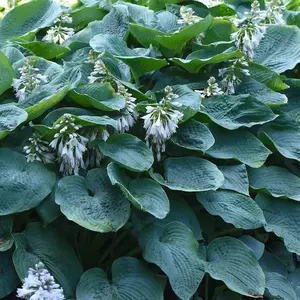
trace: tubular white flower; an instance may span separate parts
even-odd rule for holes
[[[51,27],[50,28],[47,32],[45,36],[42,40],[47,42],[56,43],[62,44],[63,42],[73,36],[75,33],[74,29],[69,27],[63,27],[62,24],[64,23],[71,24],[72,22],[72,18],[71,18],[69,13],[70,9],[63,7],[61,15],[58,19],[55,20],[55,24],[58,24]]]
[[[65,176],[74,174],[77,175],[80,168],[85,168],[83,156],[87,149],[86,144],[89,140],[76,132],[82,127],[80,125],[75,125],[73,117],[69,114],[64,114],[64,117],[54,128],[60,131],[54,135],[54,138],[50,144],[53,149],[57,151],[57,156],[60,163],[60,170]]]
[[[16,92],[16,97],[21,101],[25,100],[26,97],[31,93],[34,88],[38,86],[42,82],[46,83],[47,81],[47,76],[39,73],[39,69],[32,66],[32,62],[30,58],[25,58],[24,60],[24,64],[21,68],[17,68],[20,73],[20,78],[14,78],[12,84],[12,86]]]
[[[63,289],[55,282],[54,278],[45,267],[43,263],[39,262],[41,263],[36,264],[34,269],[30,268],[28,271],[28,276],[24,280],[22,288],[17,289],[17,297],[24,299],[33,300],[64,300],[65,298],[63,293]]]
[[[180,11],[180,19],[178,19],[177,23],[181,25],[191,25],[200,21],[201,19],[201,18],[195,15],[194,16],[194,12],[192,8],[187,8],[183,6],[181,6]]]
[[[27,145],[23,147],[23,151],[25,152],[26,156],[27,162],[40,161],[44,163],[53,163],[55,158],[51,148],[48,142],[43,140],[39,134],[35,133],[34,133],[31,138],[29,138],[30,145]]]
[[[196,90],[194,91],[199,92],[202,98],[214,96],[219,95],[225,94],[216,82],[216,81],[215,77],[210,77],[208,81],[207,80],[208,85],[209,86],[202,91],[200,90]]]
[[[118,121],[117,132],[122,133],[129,131],[129,130],[135,123],[138,118],[139,114],[136,108],[136,103],[135,105],[136,98],[132,96],[132,94],[128,92],[124,85],[123,85],[119,82],[117,82],[117,84],[118,90],[117,95],[122,96],[125,98],[125,108],[123,108],[121,112],[122,114]]]
[[[144,127],[146,130],[146,137],[145,139],[147,144],[152,150],[156,152],[158,162],[161,158],[161,153],[165,152],[166,142],[176,131],[178,126],[179,121],[183,119],[183,113],[182,113],[176,109],[181,106],[181,104],[172,100],[178,98],[178,95],[174,94],[171,87],[167,86],[165,89],[166,96],[155,106],[147,106],[146,109],[147,114],[141,118],[144,119]]]
[[[227,94],[234,94],[235,92],[235,87],[239,85],[241,82],[241,77],[244,76],[250,76],[250,73],[248,69],[249,65],[244,56],[240,58],[228,61],[231,63],[229,67],[225,68],[219,69],[219,76],[223,77],[222,83],[222,87],[223,91]]]
[[[282,0],[272,0],[268,2],[266,2],[267,9],[266,12],[266,22],[264,23],[275,24],[284,24],[284,22],[283,15],[286,10],[286,8]]]
[[[99,55],[97,60],[95,61],[94,66],[94,71],[92,72],[91,73],[89,77],[88,75],[89,83],[93,83],[97,81],[100,82],[107,77],[108,73],[108,72],[105,65],[101,59],[100,56],[102,55]]]
[[[86,153],[85,160],[85,166],[91,168],[99,167],[101,166],[101,162],[104,156],[103,154],[98,148],[94,147],[89,147]],[[88,140],[90,142],[94,141],[96,139],[100,139],[104,141],[108,139],[109,135],[108,131],[106,129],[100,128],[90,128],[86,131],[85,132],[85,136]]]

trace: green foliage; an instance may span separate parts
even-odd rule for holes
[[[0,37],[0,299],[12,299],[28,288],[28,274],[42,264],[62,289],[65,299],[92,300],[237,300],[253,298],[291,300],[300,299],[300,83],[299,79],[300,47],[299,1],[282,2],[275,0],[258,1],[218,0],[193,1],[163,0],[135,1],[83,0],[68,7],[49,0],[13,1],[1,10]]]

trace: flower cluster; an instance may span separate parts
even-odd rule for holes
[[[17,297],[24,299],[33,300],[61,300],[65,299],[63,292],[63,290],[60,285],[55,282],[54,278],[45,267],[43,263],[39,262],[41,263],[36,264],[34,269],[30,268],[28,272],[28,276],[24,280],[23,286],[17,290]]]
[[[12,84],[13,87],[16,92],[16,97],[21,101],[25,100],[26,97],[31,93],[34,88],[38,86],[42,82],[46,83],[47,81],[47,76],[39,73],[39,69],[33,66],[32,63],[32,59],[28,58],[24,58],[24,63],[22,67],[17,69],[20,73],[20,78],[14,78]]]
[[[72,19],[70,16],[69,12],[70,8],[64,7],[63,6],[61,15],[55,22],[56,25],[52,26],[47,32],[47,33],[43,39],[43,41],[62,44],[63,42],[74,35],[75,33],[74,29],[70,27],[65,27],[61,24],[70,24],[72,23]]]
[[[89,79],[89,83],[100,82],[101,82],[107,77],[108,73],[108,72],[105,65],[101,59],[101,55],[99,55],[97,59],[94,63],[94,69],[93,71],[88,78]],[[91,56],[90,59],[92,59]]]
[[[124,86],[124,85],[117,81],[117,85],[118,89],[117,95],[125,98],[125,106],[122,110],[121,112],[122,116],[119,118],[118,123],[117,132],[122,133],[129,131],[129,130],[135,123],[138,118],[139,115],[135,105],[136,98],[133,97]]]
[[[100,167],[101,160],[102,160],[104,156],[102,152],[96,147],[93,147],[93,146],[88,148],[86,153],[85,160],[85,166],[91,168]],[[99,139],[105,141],[108,139],[109,135],[108,131],[106,129],[100,128],[90,128],[87,130],[85,130],[84,136],[91,142],[97,139]]]
[[[26,145],[23,149],[26,154],[27,162],[40,161],[44,163],[53,163],[54,161],[54,156],[48,142],[43,140],[39,134],[35,133],[34,133],[31,138],[29,138],[30,145]]]
[[[210,77],[208,81],[207,80],[208,86],[208,87],[201,91],[197,90],[195,91],[198,92],[199,92],[202,98],[214,96],[219,95],[225,94],[216,82],[216,81],[215,77]]]
[[[181,6],[180,11],[180,19],[178,19],[177,23],[181,25],[191,25],[200,21],[201,18],[195,15],[194,16],[194,12],[192,8],[187,8],[183,6]]]
[[[86,144],[88,139],[78,134],[78,130],[82,127],[74,123],[75,119],[69,114],[64,114],[62,120],[57,124],[53,128],[59,131],[54,136],[54,138],[50,144],[53,149],[57,151],[58,160],[60,164],[60,172],[66,175],[78,174],[80,168],[85,168],[84,160],[83,159],[83,154],[87,151]]]
[[[267,9],[266,12],[265,24],[282,24],[284,23],[283,14],[284,13],[286,9],[282,0],[272,0],[268,2],[266,2]]]
[[[232,63],[226,68],[219,69],[219,76],[223,77],[222,83],[222,87],[223,91],[227,94],[234,94],[235,92],[235,87],[239,85],[241,82],[241,77],[244,76],[250,76],[250,73],[248,69],[249,65],[244,56],[240,58],[228,61]]]
[[[166,96],[155,106],[147,106],[146,109],[147,114],[141,118],[144,119],[144,127],[146,130],[146,143],[151,149],[156,151],[158,162],[161,158],[161,153],[165,151],[166,145],[166,141],[170,139],[173,133],[175,133],[178,126],[179,121],[183,119],[183,113],[176,109],[182,105],[174,100],[179,96],[173,93],[172,87],[167,86],[165,89]]]

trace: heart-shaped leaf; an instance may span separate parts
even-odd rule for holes
[[[259,265],[254,253],[243,242],[231,237],[221,237],[213,240],[207,247],[207,255],[208,263],[206,267],[206,272],[208,272],[213,279],[221,280],[226,284],[228,288],[240,294],[256,298],[262,298],[265,288],[265,277],[263,271]]]
[[[102,300],[111,299],[128,300],[126,299],[135,300],[153,300],[151,299],[163,300],[163,282],[157,277],[141,262],[135,258],[127,257],[123,257],[114,261],[112,268],[112,282],[109,281],[105,272],[101,269],[96,268],[88,270],[82,275],[76,291],[76,298],[79,300],[86,300],[95,299]]]
[[[165,218],[169,211],[170,210],[168,197],[164,191],[161,186],[151,179],[143,178],[132,179],[126,175],[125,170],[122,170],[118,165],[114,163],[110,163],[107,172],[112,184],[114,185],[117,184],[123,192],[129,201],[131,201],[134,206],[141,210],[148,212],[153,215],[157,218],[161,219]]]
[[[183,157],[179,158],[170,158],[166,159],[163,163],[164,167],[164,176],[157,173],[150,172],[150,176],[159,183],[167,187],[172,190],[176,190],[188,192],[196,192],[212,190],[216,190],[224,184],[224,177],[220,170],[214,164],[207,160],[201,158],[195,157]]]
[[[55,200],[58,205],[60,205],[62,213],[69,219],[90,230],[101,232],[105,232],[116,231],[122,227],[128,220],[130,213],[130,204],[126,198],[118,188],[111,185],[106,169],[102,168],[103,169],[94,169],[88,172],[86,179],[80,176],[72,176],[64,177],[58,184],[58,188],[55,195]]]
[[[39,162],[27,163],[24,155],[4,148],[0,148],[0,215],[5,215],[28,210],[33,208],[43,201],[43,200],[52,190],[55,184],[56,178],[55,174],[47,169],[45,165]]]
[[[225,222],[233,224],[235,227],[245,229],[253,229],[262,227],[266,223],[262,211],[253,199],[248,196],[243,195],[236,193],[232,191],[221,190],[219,191],[212,191],[200,193],[197,193],[197,199],[205,208],[209,213],[213,215],[217,215],[224,219]]]

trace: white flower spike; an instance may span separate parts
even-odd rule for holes
[[[146,130],[146,137],[145,139],[147,144],[152,150],[156,152],[157,160],[160,161],[162,152],[165,152],[166,145],[166,141],[170,139],[172,135],[176,132],[178,125],[179,121],[183,119],[183,113],[182,113],[176,109],[182,105],[174,100],[179,96],[173,93],[172,87],[167,86],[165,89],[166,96],[155,106],[147,106],[146,109],[147,114],[141,118],[144,119],[144,127]]]
[[[203,98],[220,95],[224,94],[224,93],[216,81],[215,77],[210,77],[208,81],[207,80],[208,85],[209,86],[202,91],[200,90],[195,90],[195,91],[200,93],[201,97]]]
[[[33,66],[32,60],[29,58],[24,58],[24,63],[22,67],[17,70],[20,72],[20,78],[14,78],[12,84],[12,86],[16,92],[16,97],[21,101],[25,100],[26,97],[31,93],[33,89],[40,85],[42,82],[45,83],[47,82],[47,76],[39,73],[39,69]]]
[[[201,18],[195,15],[194,16],[194,12],[192,8],[187,8],[183,6],[181,6],[180,11],[180,19],[178,19],[177,23],[181,25],[191,25],[200,21],[201,19]]]
[[[77,176],[80,168],[85,168],[83,157],[84,153],[87,151],[86,144],[89,140],[76,132],[82,127],[74,123],[75,119],[69,114],[64,114],[63,118],[54,128],[60,131],[54,135],[54,138],[50,144],[53,149],[57,151],[57,156],[60,163],[60,172],[65,176],[74,174]]]
[[[122,96],[125,98],[125,108],[123,108],[121,112],[122,114],[118,121],[118,125],[117,132],[122,133],[129,131],[129,130],[135,123],[138,118],[139,114],[136,108],[136,103],[135,105],[136,98],[132,96],[132,94],[128,92],[124,85],[117,81],[117,85],[118,89],[117,95]]]
[[[101,82],[107,77],[108,73],[108,72],[105,65],[101,59],[100,56],[102,55],[100,54],[94,64],[94,70],[90,75],[88,78],[89,79],[89,83],[100,82]]]
[[[30,268],[28,271],[28,276],[24,280],[23,286],[17,290],[17,297],[24,299],[31,300],[64,300],[65,298],[63,293],[63,289],[55,282],[54,278],[45,267],[43,263],[39,262],[41,263],[36,264],[34,269]]]

